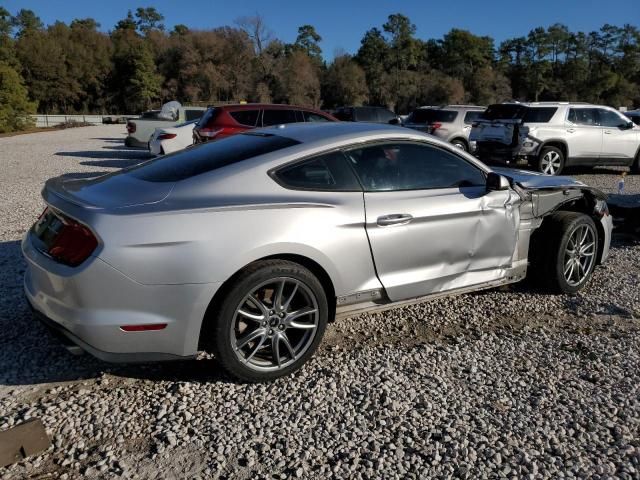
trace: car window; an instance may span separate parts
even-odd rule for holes
[[[329,119],[323,116],[316,113],[307,111],[302,111],[305,123],[306,122],[327,122],[330,120]]]
[[[265,134],[245,133],[226,138],[213,142],[209,142],[146,162],[123,170],[125,174],[131,175],[141,180],[152,182],[175,182],[199,175],[225,166],[296,145],[301,143],[292,139],[275,135]]]
[[[557,107],[528,107],[525,111],[523,117],[523,123],[545,123],[549,122],[557,110]]]
[[[640,125],[640,114],[629,114],[627,115],[636,125]]]
[[[481,116],[482,119],[493,121],[494,120],[505,120],[520,119],[524,114],[525,106],[520,104],[493,104],[486,109]]]
[[[188,121],[197,120],[201,118],[203,116],[204,112],[203,110],[199,110],[187,109],[189,110],[185,110],[185,119],[188,123]]]
[[[280,124],[294,123],[298,121],[295,110],[283,109],[272,109],[274,110],[265,109],[263,113],[263,126],[279,125]]]
[[[392,112],[388,110],[383,108],[376,109],[377,111],[378,117],[378,121],[382,123],[389,123],[391,120],[396,118],[396,115]]]
[[[578,125],[597,126],[597,114],[596,109],[588,108],[571,108],[568,115],[568,121]]]
[[[257,121],[259,114],[259,110],[240,110],[236,111],[231,111],[230,114],[235,121],[242,125],[254,127],[256,126]]]
[[[620,115],[615,112],[609,110],[603,109],[598,109],[598,113],[599,119],[598,123],[604,127],[621,127],[627,124],[629,120],[626,120]]]
[[[342,152],[331,152],[297,164],[283,168],[277,171],[275,175],[278,181],[286,187],[317,190],[330,190],[353,191],[362,190],[353,172],[349,166]]]
[[[207,109],[198,121],[197,126],[200,127],[206,127],[208,123],[215,121],[221,111],[219,108],[212,107]]]
[[[407,120],[408,123],[431,123],[436,122],[449,123],[454,122],[457,117],[458,111],[433,109],[417,109],[412,112]]]
[[[345,121],[355,121],[353,117],[353,109],[351,108],[342,108],[338,110],[333,114],[338,120]]]
[[[355,109],[355,113],[356,121],[363,122],[377,122],[378,120],[376,109],[371,108],[367,107],[360,107]]]
[[[468,111],[465,113],[464,122],[466,124],[471,124],[483,115],[483,111]]]
[[[397,143],[370,146],[362,148],[350,150],[346,153],[366,191],[384,191],[453,188],[459,187],[482,186],[486,184],[484,173],[478,168],[460,157],[437,147],[428,145],[411,143]]]

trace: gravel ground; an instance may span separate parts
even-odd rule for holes
[[[145,158],[145,153],[123,148],[123,126],[102,126],[0,138],[0,326],[0,431],[34,416],[42,419],[54,443],[45,453],[0,471],[0,478],[76,478],[80,477],[183,478],[558,478],[563,477],[640,478],[640,261],[640,241],[616,234],[610,261],[597,270],[589,287],[577,296],[551,296],[522,285],[430,302],[339,321],[329,327],[322,349],[308,365],[291,377],[264,385],[237,385],[219,371],[215,360],[205,356],[192,362],[145,366],[113,366],[85,356],[72,357],[32,319],[22,298],[21,285],[24,268],[18,240],[43,209],[39,194],[44,179],[59,175],[79,177],[120,168]],[[620,171],[603,169],[575,176],[608,192],[616,191]],[[640,176],[628,176],[625,189],[640,194]]]

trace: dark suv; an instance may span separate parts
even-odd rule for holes
[[[383,107],[363,106],[358,106],[356,107],[342,107],[333,112],[333,114],[338,120],[345,121],[359,122],[382,123],[390,123],[399,124],[400,122],[399,117],[391,111]]]
[[[319,110],[305,107],[287,105],[265,104],[238,104],[210,107],[200,119],[193,130],[194,143],[201,143],[209,140],[222,138],[237,134],[253,128],[300,122],[327,122],[338,121],[332,116]]]

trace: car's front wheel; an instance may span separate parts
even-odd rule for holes
[[[268,260],[254,264],[241,272],[230,287],[215,314],[212,343],[214,354],[225,370],[240,380],[251,382],[268,381],[288,374],[300,368],[315,352],[325,331],[328,319],[328,304],[326,295],[321,283],[308,269],[296,263],[282,260]]]
[[[534,234],[530,248],[530,265],[532,277],[538,284],[558,293],[576,293],[586,285],[592,274],[596,264],[598,249],[598,234],[594,221],[587,215],[577,212],[556,212],[544,220],[543,224]]]
[[[542,173],[550,175],[559,175],[564,168],[565,160],[563,152],[556,147],[544,147],[539,154],[537,169]]]
[[[463,151],[468,151],[468,149],[467,145],[463,140],[459,139],[454,139],[451,143],[457,148]]]

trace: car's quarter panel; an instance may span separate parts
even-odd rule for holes
[[[365,194],[368,233],[378,275],[390,299],[395,301],[497,280],[505,276],[515,252],[520,211],[514,207],[520,200],[511,190],[487,192],[481,187],[446,189],[387,192],[371,192]],[[414,218],[406,224],[385,226],[379,224],[378,219],[391,214],[409,214]]]

